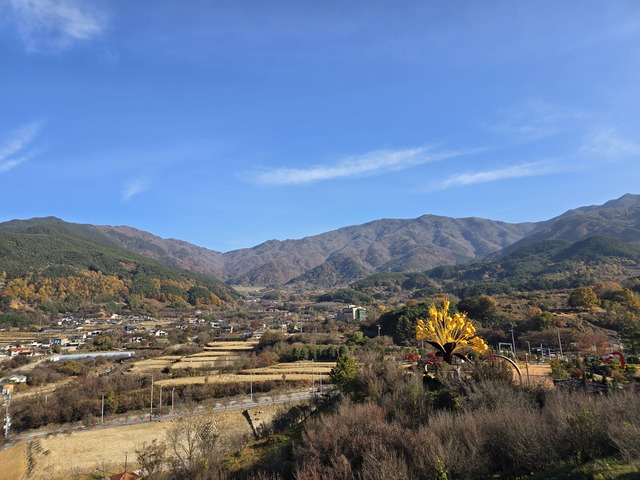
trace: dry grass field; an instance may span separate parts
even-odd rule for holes
[[[205,351],[203,352],[193,354],[188,356],[188,358],[196,358],[203,357],[212,358],[230,356],[237,356],[245,352],[244,351],[239,352],[235,350],[228,350],[216,349],[212,351],[210,347],[205,347]]]
[[[319,381],[321,377],[325,381],[329,380],[329,374],[332,368],[335,367],[335,362],[319,362],[302,361],[290,363],[282,363],[266,367],[243,370],[235,374],[221,374],[213,373],[206,375],[160,380],[156,382],[158,385],[169,386],[187,385],[211,383],[256,383],[262,381],[282,381],[284,374],[285,380],[296,381],[307,381],[310,383],[314,380]]]
[[[115,473],[123,470],[126,454],[129,468],[136,468],[136,458],[135,451],[145,443],[149,443],[154,439],[164,439],[165,431],[172,422],[155,422],[136,425],[78,431],[68,434],[58,434],[21,444],[0,452],[1,478],[9,480],[58,480],[74,478],[96,478],[89,475],[99,472]],[[227,455],[251,438],[252,432],[246,419],[240,411],[213,414],[209,416],[216,422],[221,435],[219,439],[221,450]],[[269,420],[283,407],[277,406],[270,406],[251,411],[252,421],[256,427]],[[28,456],[32,459],[28,464],[27,460]]]
[[[258,343],[257,341],[250,340],[246,341],[228,341],[210,342],[204,347],[205,351],[224,351],[228,352],[235,351],[249,351],[253,350]]]
[[[148,372],[156,370],[161,370],[166,367],[170,367],[174,362],[179,361],[182,357],[178,355],[165,355],[167,356],[162,356],[138,361],[134,362],[129,369],[129,371],[134,372]]]
[[[19,480],[25,478],[26,480],[27,468],[27,444],[22,444],[6,450],[0,450],[0,470],[2,477],[8,480],[13,479]]]
[[[540,364],[529,364],[528,367],[524,364],[519,364],[523,379],[523,382],[537,385],[553,386],[553,382],[550,376],[551,370],[550,365]]]
[[[178,370],[188,368],[199,368],[212,369],[232,364],[253,351],[258,342],[253,341],[222,341],[208,343],[203,352],[183,356],[177,355],[167,355],[139,361],[133,363],[129,370],[132,372],[150,372],[156,370],[161,370],[168,367],[172,370]]]
[[[245,383],[243,384],[256,383],[262,381],[282,381],[283,373],[273,374],[256,375],[242,374],[219,374],[204,376],[187,377],[161,380],[157,381],[155,385],[171,386],[221,383]],[[286,373],[286,381],[307,381],[310,385],[314,378],[317,383],[322,376],[323,381],[329,381],[329,374],[314,374]]]
[[[248,369],[238,372],[242,375],[252,374],[257,375],[279,374],[282,375],[283,373],[287,375],[296,373],[303,374],[327,374],[336,366],[336,362],[321,362],[299,361],[300,362],[288,363],[280,363],[267,367],[251,369]]]
[[[38,340],[36,341],[48,342],[50,336],[39,333],[29,332],[25,332],[8,330],[6,331],[0,331],[0,346],[6,346],[10,344],[19,343],[23,344],[32,342]]]

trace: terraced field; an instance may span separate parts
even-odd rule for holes
[[[167,367],[169,367],[174,363],[178,361],[184,357],[177,355],[168,355],[137,361],[130,367],[129,371],[138,373],[139,372],[149,372],[157,370],[161,370]]]
[[[225,341],[208,343],[203,352],[183,356],[177,355],[166,355],[149,359],[137,361],[130,367],[129,371],[147,373],[168,368],[174,371],[190,368],[201,369],[214,370],[221,367],[227,367],[247,356],[254,350],[257,343],[256,341]]]
[[[308,382],[310,386],[314,382],[320,382],[321,378],[324,383],[330,381],[330,371],[335,366],[335,362],[319,362],[301,361],[299,362],[278,364],[267,367],[243,370],[236,374],[216,374],[159,380],[157,385],[170,386],[187,385],[213,383],[244,383],[242,384],[257,383],[263,381],[283,381]]]
[[[4,346],[15,343],[29,343],[35,341],[48,342],[50,335],[45,335],[41,333],[14,331],[0,331],[0,345]]]
[[[211,342],[207,344],[204,348],[205,351],[218,351],[229,352],[250,351],[254,350],[258,343],[257,341],[251,340],[246,341],[229,341]]]

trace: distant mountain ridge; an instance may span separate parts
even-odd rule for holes
[[[388,300],[395,297],[401,290],[404,297],[421,298],[441,292],[448,292],[462,298],[482,294],[492,295],[531,291],[567,289],[604,282],[623,282],[640,274],[640,242],[631,243],[607,236],[595,235],[575,242],[551,239],[525,245],[496,260],[484,260],[470,264],[443,266],[417,273],[399,272],[374,274],[350,284],[349,288],[327,293],[322,299],[329,301],[340,295],[345,296],[345,291],[368,298]]]
[[[97,226],[68,223],[54,217],[0,223],[0,231],[13,231],[26,228],[46,228],[61,229],[105,245],[123,247],[142,255],[182,269],[196,271],[229,283],[260,285],[293,283],[329,287],[346,284],[375,272],[412,272],[423,271],[439,266],[474,262],[488,257],[499,258],[527,244],[553,239],[573,242],[596,235],[604,235],[628,242],[640,242],[640,195],[627,194],[603,205],[580,207],[544,222],[510,223],[478,218],[453,218],[426,214],[414,219],[382,219],[295,240],[270,240],[254,247],[221,253],[175,239],[167,239],[127,226]]]
[[[543,240],[558,239],[574,242],[596,235],[604,235],[628,242],[640,242],[640,195],[627,194],[618,199],[609,201],[600,206],[583,207],[569,211],[549,222],[545,227],[538,230],[516,242],[505,249],[501,254],[506,254],[519,248],[524,245],[538,242]]]
[[[169,263],[212,275],[229,283],[260,285],[298,282],[330,286],[347,283],[377,271],[421,271],[439,265],[469,262],[508,246],[536,228],[536,223],[513,224],[477,218],[456,219],[431,215],[425,215],[411,220],[383,219],[296,240],[271,240],[254,247],[223,253],[216,252],[173,239],[166,240],[129,227],[96,227],[111,239],[141,254]]]

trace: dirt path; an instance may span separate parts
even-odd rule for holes
[[[520,364],[519,366],[525,383],[529,383],[533,385],[539,385],[552,386],[553,384],[551,377],[550,378],[551,369],[548,364],[529,364],[528,366],[524,364]]]

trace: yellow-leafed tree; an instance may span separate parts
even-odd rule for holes
[[[442,354],[444,361],[450,364],[454,356],[464,357],[463,353],[472,350],[481,355],[489,348],[482,338],[476,335],[476,328],[468,318],[466,313],[456,313],[452,318],[449,314],[450,301],[445,301],[441,310],[433,306],[429,310],[430,319],[418,319],[416,327],[416,340],[424,340]]]

